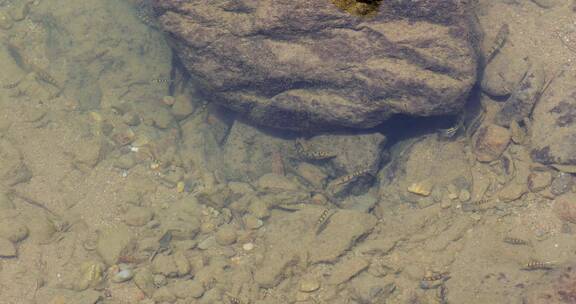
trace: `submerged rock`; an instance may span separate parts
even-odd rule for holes
[[[271,222],[265,233],[265,258],[254,273],[254,280],[262,287],[268,288],[276,286],[285,276],[289,272],[291,267],[299,263],[335,263],[341,255],[355,246],[357,241],[363,236],[370,233],[377,221],[372,215],[350,210],[340,210],[335,213],[324,224],[318,222],[323,210],[319,208],[310,208],[298,211]],[[325,229],[319,229],[319,225],[323,225]]]
[[[533,122],[531,128],[531,136],[532,150],[531,155],[533,160],[544,164],[563,165],[567,165],[572,166],[576,165],[576,139],[574,135],[576,132],[576,90],[574,90],[573,84],[576,79],[576,73],[564,71],[552,82],[544,94],[536,105],[533,112]],[[573,172],[566,167],[562,167],[560,171],[569,172]]]
[[[282,162],[286,159],[286,151],[290,150],[293,144],[290,140],[282,138],[278,132],[264,129],[260,129],[242,120],[236,120],[231,128],[226,141],[223,146],[223,170],[226,176],[232,180],[245,180],[243,181],[255,180],[264,174],[272,172],[275,163]]]
[[[510,131],[507,129],[490,123],[489,125],[482,127],[478,130],[478,134],[475,140],[475,151],[478,161],[483,162],[489,162],[498,159],[500,156],[507,148],[511,138]]]
[[[186,68],[199,80],[211,99],[245,115],[259,124],[292,130],[329,129],[335,126],[369,128],[378,125],[396,112],[422,116],[457,113],[463,107],[463,102],[476,77],[476,56],[472,47],[467,2],[450,0],[382,1],[378,7],[357,2],[358,6],[337,6],[329,1],[285,0],[250,1],[246,0],[225,2],[219,5],[207,0],[197,1],[192,5],[187,2],[174,0],[155,0],[151,3],[160,14],[159,19],[160,27],[170,35],[174,47]]]

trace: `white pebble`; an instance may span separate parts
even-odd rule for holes
[[[250,251],[254,249],[254,244],[252,243],[247,243],[243,244],[242,248],[246,251]]]

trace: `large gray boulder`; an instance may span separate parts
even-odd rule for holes
[[[158,13],[159,25],[167,34],[182,61],[210,99],[244,114],[256,123],[273,127],[296,130],[325,129],[336,127],[368,128],[378,125],[396,113],[424,116],[456,113],[462,108],[464,100],[476,77],[476,56],[472,46],[467,1],[453,0],[408,0],[382,1],[377,11],[373,11],[366,16],[356,16],[367,5],[353,1],[265,0],[191,1],[173,0],[149,0]],[[353,3],[354,9],[343,10],[333,3]]]

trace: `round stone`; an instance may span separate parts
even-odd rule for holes
[[[216,240],[219,244],[224,246],[229,245],[230,245],[236,242],[237,237],[236,230],[231,226],[222,226],[224,227],[220,228],[216,234]]]
[[[320,288],[320,284],[319,281],[314,278],[308,277],[304,277],[300,282],[300,291],[305,292],[312,292],[317,290]]]
[[[250,251],[254,249],[254,244],[250,242],[251,243],[247,243],[243,244],[242,248],[246,251]]]

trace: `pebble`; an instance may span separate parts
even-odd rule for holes
[[[0,258],[8,258],[17,257],[17,251],[15,245],[9,240],[4,238],[0,238]]]
[[[134,132],[129,126],[125,125],[121,125],[113,129],[112,138],[118,145],[122,146],[127,145],[131,143],[135,140],[135,134]]]
[[[419,182],[411,184],[407,189],[408,192],[416,194],[422,196],[429,196],[431,193],[433,188],[433,184],[431,182],[427,181],[421,181],[423,182]]]
[[[174,254],[174,261],[176,265],[178,276],[182,276],[186,275],[191,272],[191,267],[189,262],[183,252],[179,251]]]
[[[247,214],[244,219],[245,224],[247,229],[253,229],[251,230],[257,229],[263,226],[263,221],[259,219],[253,215],[249,214]]]
[[[181,120],[189,116],[194,110],[194,108],[188,96],[184,95],[179,95],[174,98],[174,103],[171,110],[172,114],[177,120]]]
[[[163,96],[162,101],[165,105],[171,106],[175,104],[176,100],[173,96],[166,95],[168,96]]]
[[[154,122],[155,126],[161,129],[165,129],[169,127],[171,125],[173,117],[172,117],[171,113],[167,110],[162,108],[158,108],[152,113],[150,114],[154,115],[151,117]]]
[[[574,184],[574,180],[571,174],[562,172],[560,172],[552,181],[550,187],[551,193],[555,195],[561,195],[568,192],[570,190]]]
[[[576,202],[575,204],[576,195],[572,194],[573,193],[569,193],[557,197],[553,203],[553,210],[559,219],[572,223],[576,223]]]
[[[490,162],[498,159],[508,146],[512,135],[508,129],[494,124],[489,124],[482,127],[477,131],[477,135],[474,146],[475,148],[475,153],[478,161],[483,162]]]
[[[124,220],[127,225],[132,226],[136,226],[140,227],[145,225],[153,218],[154,214],[149,208],[136,206],[131,206],[133,207],[129,207],[124,216]]]
[[[101,262],[93,261],[89,261],[82,264],[80,268],[80,277],[74,283],[74,289],[78,291],[82,291],[88,288],[94,288],[102,282],[103,278],[104,270],[104,266]]]
[[[514,182],[513,182],[503,187],[498,194],[498,198],[503,202],[510,202],[514,201],[518,199],[527,192],[527,190],[525,184],[521,184]]]
[[[299,290],[303,292],[312,292],[317,290],[320,288],[320,284],[318,280],[316,278],[310,277],[304,277],[300,282],[300,286]]]
[[[236,230],[235,228],[229,225],[228,225],[221,227],[216,234],[216,240],[220,245],[225,246],[230,245],[236,242],[237,237]]]
[[[457,187],[453,184],[449,184],[446,189],[447,191],[447,196],[450,200],[454,200],[458,198],[459,196],[459,192]]]
[[[204,234],[208,234],[213,232],[217,228],[217,224],[216,224],[214,219],[209,219],[209,220],[202,222],[201,226],[200,227],[200,231]]]
[[[189,291],[192,297],[195,298],[200,298],[204,294],[205,290],[202,283],[198,281],[192,281],[190,285],[189,286]]]
[[[122,283],[128,281],[133,278],[134,274],[133,270],[128,268],[124,268],[126,269],[121,269],[111,277],[111,281],[114,283]]]
[[[168,282],[166,276],[159,274],[157,274],[152,277],[153,282],[154,286],[159,287],[167,285]]]
[[[128,154],[124,154],[115,159],[113,164],[115,168],[127,170],[130,169],[136,165],[136,161],[132,155]]]
[[[460,201],[461,202],[465,202],[469,201],[471,197],[471,193],[466,189],[461,189],[461,190],[458,197]]]
[[[243,244],[242,248],[246,251],[250,251],[254,249],[254,247],[255,247],[253,243],[250,242],[248,243]]]
[[[143,268],[136,273],[134,277],[134,282],[137,287],[148,297],[150,297],[153,295],[155,288],[153,276],[152,272],[147,268]]]
[[[122,118],[123,122],[127,124],[129,126],[136,126],[140,124],[140,118],[137,113],[132,112],[128,112],[124,114],[123,114]]]
[[[312,196],[311,201],[313,204],[320,205],[324,205],[328,203],[330,203],[329,202],[325,195],[318,193],[317,193]]]
[[[551,172],[547,171],[535,171],[530,174],[528,178],[528,185],[529,189],[533,192],[538,192],[544,189],[550,185],[552,180],[552,176]]]
[[[250,209],[250,213],[260,219],[262,219],[266,218],[270,216],[270,212],[267,203],[261,199],[255,198],[250,204],[249,211]]]
[[[7,13],[1,12],[0,13],[0,28],[7,30],[11,28],[14,24],[14,23],[11,17]]]
[[[173,256],[169,255],[158,254],[155,258],[152,263],[152,272],[156,274],[160,274],[164,275],[168,277],[176,277],[178,274],[178,269]]]
[[[0,223],[0,238],[4,238],[9,240],[12,242],[16,243],[23,240],[28,236],[29,232],[28,228],[21,222],[15,219],[3,219]]]

